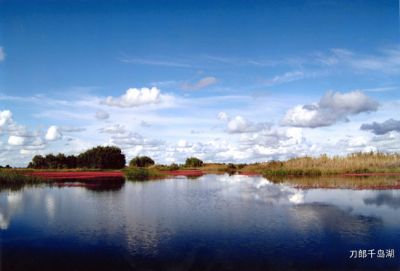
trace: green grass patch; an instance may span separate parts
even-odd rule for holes
[[[123,170],[125,176],[128,180],[135,181],[142,181],[152,179],[162,178],[166,176],[165,174],[161,173],[158,169],[154,168],[147,168],[135,167],[131,167]]]
[[[0,191],[9,189],[10,190],[18,190],[27,185],[38,185],[49,181],[47,181],[41,178],[35,176],[23,175],[24,171],[16,170],[9,170],[3,169],[5,170],[0,170]]]

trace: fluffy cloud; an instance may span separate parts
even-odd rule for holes
[[[254,123],[248,120],[241,116],[236,116],[228,121],[227,126],[227,132],[230,133],[241,133],[256,132],[268,127],[269,126],[265,123]]]
[[[56,126],[52,125],[54,126],[50,126],[47,131],[45,137],[46,140],[50,141],[54,141],[61,138],[62,136],[61,129],[57,126]]]
[[[0,131],[8,124],[12,121],[12,115],[11,111],[7,110],[3,110],[5,111],[0,111]]]
[[[25,137],[19,136],[10,135],[8,140],[8,144],[15,146],[21,146],[25,144]]]
[[[161,98],[160,90],[155,87],[150,88],[140,88],[142,89],[134,88],[129,88],[124,95],[115,98],[110,96],[106,98],[104,103],[110,106],[122,107],[123,108],[135,107],[144,105],[149,104],[155,104],[160,102]]]
[[[373,133],[377,135],[382,135],[392,131],[395,131],[400,132],[400,120],[389,119],[385,121],[380,123],[376,122],[374,122],[370,124],[362,124],[360,128],[362,130],[369,130]]]
[[[12,114],[9,110],[0,111],[0,133],[5,133],[3,134],[8,135],[7,146],[2,142],[0,140],[0,153],[3,153],[0,156],[0,161],[3,160],[13,161],[14,158],[9,158],[18,153],[22,154],[25,150],[35,151],[44,149],[46,145],[42,138],[41,132],[33,132],[28,130],[25,126],[17,124],[12,118]],[[17,161],[21,162],[18,158]],[[17,158],[20,156],[14,156]]]
[[[379,104],[375,101],[360,91],[356,90],[348,93],[334,92],[330,91],[325,94],[318,103],[307,105],[299,105],[289,110],[286,114],[281,123],[286,126],[305,127],[315,128],[318,127],[329,126],[339,121],[347,121],[349,116],[358,114],[364,112],[371,112],[377,110]]]
[[[2,47],[0,47],[0,62],[4,61],[6,55],[4,51],[4,48]]]
[[[182,85],[182,88],[186,90],[196,90],[201,89],[214,84],[218,82],[217,78],[213,77],[209,76],[211,77],[205,77],[192,84],[187,82]]]
[[[256,123],[252,122],[241,116],[231,117],[226,113],[224,112],[220,112],[217,117],[220,120],[226,122],[227,126],[226,130],[227,132],[232,134],[239,133],[245,133],[261,131],[262,130],[270,127],[270,125],[266,123]]]
[[[109,113],[103,110],[100,110],[96,112],[95,117],[96,119],[101,120],[105,120],[109,118]]]

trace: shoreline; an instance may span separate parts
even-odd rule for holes
[[[400,189],[400,172],[351,173],[343,173],[315,176],[296,176],[292,175],[276,176],[269,176],[261,174],[257,172],[245,171],[210,171],[191,168],[193,169],[167,170],[158,170],[159,176],[151,176],[147,179],[132,179],[132,181],[163,180],[176,177],[186,177],[189,179],[195,179],[207,174],[235,174],[243,176],[256,176],[265,178],[274,183],[279,183],[286,184],[299,189],[348,189],[359,190],[368,189],[377,190]],[[30,184],[49,184],[61,187],[104,187],[122,184],[128,180],[123,170],[95,171],[97,170],[74,170],[70,171],[62,170],[52,170],[46,171],[42,170],[34,171],[22,171],[10,171],[9,174],[15,174],[14,179],[8,180],[0,181],[0,186],[8,186]],[[18,176],[23,177],[20,181]]]

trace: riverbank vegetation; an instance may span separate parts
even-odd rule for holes
[[[400,154],[392,154],[376,152],[362,153],[360,152],[347,155],[348,156],[336,156],[330,157],[326,155],[322,155],[318,157],[309,157],[309,156],[290,159],[282,162],[278,161],[274,161],[263,163],[258,163],[247,165],[241,169],[242,171],[259,173],[268,176],[315,176],[330,175],[354,173],[354,174],[379,173],[400,172]]]
[[[128,180],[135,181],[141,181],[145,180],[162,178],[168,176],[155,168],[132,167],[130,167],[123,170],[125,176]]]
[[[245,164],[221,163],[205,163],[201,159],[194,157],[187,158],[184,164],[159,165],[151,158],[147,156],[139,156],[132,159],[126,168],[125,163],[125,156],[118,147],[106,147],[98,146],[76,156],[66,156],[62,154],[41,156],[37,155],[32,160],[28,168],[13,169],[9,166],[5,168],[0,168],[0,184],[25,184],[58,181],[65,179],[74,179],[78,181],[90,179],[124,177],[129,180],[137,180],[159,179],[171,176],[200,176],[204,174],[219,174],[223,173],[236,174],[260,174],[271,180],[278,181],[293,177],[319,177],[351,174],[360,175],[383,173],[400,174],[400,154],[376,153],[355,153],[344,156],[332,156],[322,155],[318,157],[302,157],[290,159],[286,161],[273,161],[262,163]]]
[[[162,174],[160,170],[156,167],[153,165],[155,164],[154,160],[147,156],[136,156],[135,158],[131,159],[129,163],[129,167],[125,168],[123,171],[125,176],[128,180],[135,181],[140,181],[152,179],[161,178],[165,176],[165,174]]]
[[[36,185],[41,183],[44,181],[41,178],[34,176],[25,175],[26,171],[19,170],[15,170],[7,168],[8,169],[0,169],[0,191],[4,189],[19,189],[24,186],[27,185]]]
[[[147,156],[136,156],[136,157],[132,159],[129,163],[129,166],[132,167],[141,167],[139,168],[148,167],[154,165],[155,163],[153,159]]]

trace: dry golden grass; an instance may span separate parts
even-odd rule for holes
[[[330,157],[326,155],[322,155],[318,157],[304,157],[294,158],[283,162],[275,161],[264,163],[258,163],[245,166],[242,171],[276,174],[277,175],[291,175],[290,172],[294,175],[307,175],[308,172],[311,175],[323,175],[345,173],[357,173],[400,172],[400,154],[375,153],[372,152],[368,153],[355,153],[345,156],[336,156]]]

